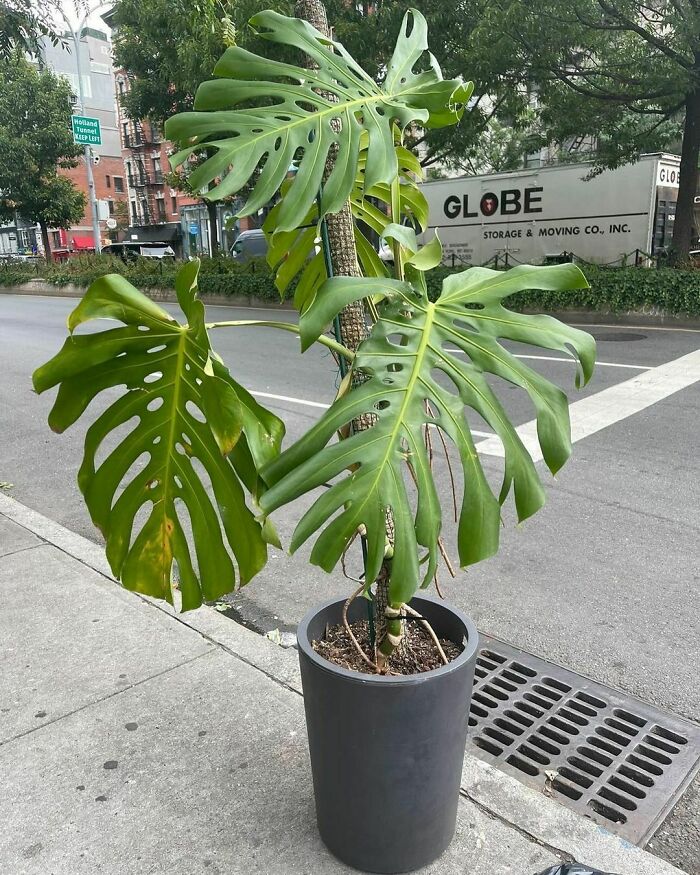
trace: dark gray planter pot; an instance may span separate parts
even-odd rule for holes
[[[423,596],[414,598],[410,605],[429,620],[438,635],[466,645],[461,655],[450,664],[426,673],[400,677],[367,675],[337,667],[314,652],[310,642],[322,638],[326,624],[340,624],[343,600],[330,600],[308,613],[297,630],[318,826],[323,841],[336,857],[359,870],[380,873],[394,873],[411,871],[432,862],[447,848],[454,834],[478,639],[476,627],[468,617],[441,601]],[[349,621],[366,616],[366,602],[358,597],[350,608]]]

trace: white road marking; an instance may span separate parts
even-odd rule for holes
[[[638,412],[689,386],[700,381],[700,349],[652,369],[578,401],[570,405],[572,433],[572,442],[578,441]],[[532,420],[516,428],[518,433],[535,462],[543,458],[537,437],[536,420]],[[480,442],[476,446],[479,453],[503,457],[504,453],[503,445],[497,436]]]
[[[696,333],[700,333],[700,328],[642,325],[632,325],[625,323],[583,323],[567,322],[566,324],[582,329],[599,327],[608,328],[613,328],[622,330],[641,331],[647,330],[652,331],[670,331]]]
[[[258,391],[251,391],[251,394],[258,397],[274,400],[282,401],[294,404],[324,409],[328,409],[330,405],[318,402],[287,396],[280,395]],[[471,429],[472,436],[479,437],[489,438],[494,437],[493,432],[488,432]]]
[[[302,399],[281,395],[257,391],[251,391],[251,394],[258,397],[274,400],[287,402],[304,406],[314,407],[315,408],[328,409],[330,405],[323,403]]]
[[[521,354],[513,354],[515,358],[522,359],[561,362],[565,362],[575,364],[574,358],[570,358]],[[642,365],[596,361],[596,366],[614,367],[638,370],[649,370],[654,367],[650,365]],[[449,348],[444,351],[451,353],[465,354],[462,350]]]

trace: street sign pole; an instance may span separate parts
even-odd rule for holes
[[[85,145],[84,154],[87,171],[88,190],[91,214],[95,253],[101,253],[101,248],[98,207],[93,173],[91,149],[90,145]],[[66,17],[62,12],[64,20],[68,23],[75,50],[76,66],[77,70],[79,98],[81,113],[85,114],[85,102],[80,53],[80,38],[87,16],[79,24],[77,33]]]

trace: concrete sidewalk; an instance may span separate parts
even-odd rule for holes
[[[206,607],[180,617],[158,604],[124,591],[111,579],[101,548],[0,494],[0,666],[0,872],[4,875],[73,875],[80,873],[198,875],[268,873],[272,875],[334,875],[353,871],[337,862],[325,849],[316,832],[296,651],[276,645]],[[574,859],[619,875],[669,875],[681,872],[470,756],[465,759],[456,838],[444,857],[421,872],[445,875],[531,875],[553,864]]]

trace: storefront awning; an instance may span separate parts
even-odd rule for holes
[[[94,250],[93,236],[76,236],[78,235],[72,237],[72,248],[75,250]]]

